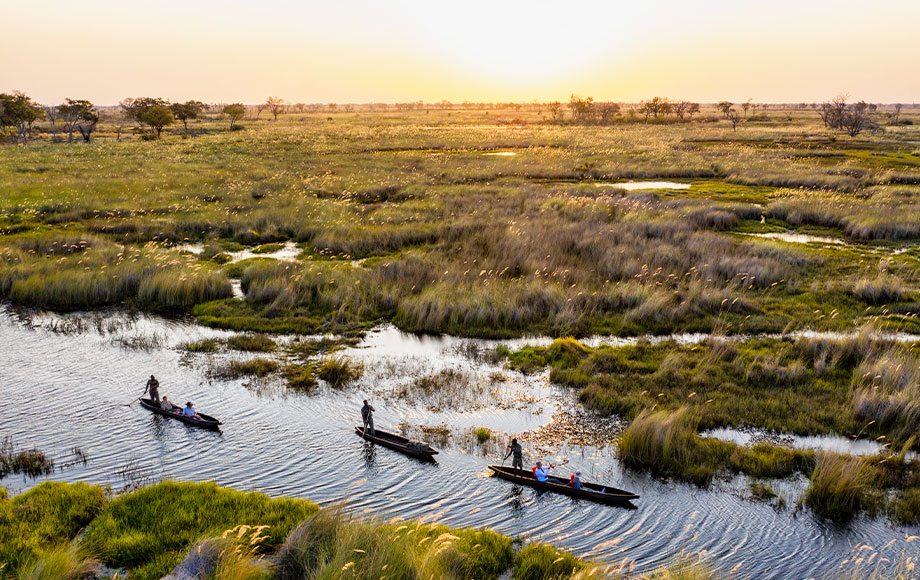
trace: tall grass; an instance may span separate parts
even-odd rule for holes
[[[856,417],[865,422],[873,422],[881,428],[892,432],[899,437],[892,438],[897,441],[915,433],[920,426],[920,360],[912,353],[900,347],[889,347],[876,355],[862,360],[855,370],[853,378],[852,404]]]
[[[155,580],[166,574],[182,559],[182,555],[201,537],[218,535],[239,524],[268,526],[264,533],[266,550],[279,546],[295,525],[318,509],[308,501],[283,498],[271,499],[261,493],[246,493],[218,487],[212,483],[190,483],[164,482],[115,498],[88,527],[81,546],[99,556],[107,565],[128,568],[137,580]]]
[[[456,530],[441,526],[411,522],[383,524],[352,519],[333,509],[324,509],[302,524],[291,533],[275,557],[277,580],[301,580],[332,577],[383,578],[409,579],[414,578],[437,578],[463,580],[468,578],[495,579],[512,563],[511,539],[487,530]]]
[[[101,513],[106,503],[105,493],[100,487],[79,483],[45,482],[25,493],[8,500],[4,494],[0,494],[0,561],[6,563],[5,573],[16,574],[23,566],[40,560],[44,553],[52,559],[44,569],[40,563],[30,573],[40,574],[43,570],[58,567],[63,570],[79,568],[78,562],[72,559],[66,550],[57,548],[71,541],[77,533]]]
[[[99,571],[98,563],[94,559],[81,557],[75,545],[71,544],[65,544],[42,551],[36,558],[29,561],[18,570],[17,580],[81,580],[95,577]]]
[[[618,440],[618,455],[625,465],[640,469],[647,469],[664,476],[675,476],[702,484],[708,484],[715,473],[708,447],[701,445],[696,430],[697,421],[687,409],[682,409],[674,413],[644,411],[633,420]]]
[[[811,476],[809,485],[804,496],[804,503],[820,516],[841,521],[849,520],[866,507],[869,501],[869,488],[872,483],[872,474],[864,458],[830,453],[821,453],[818,457],[817,464]]]
[[[330,385],[336,388],[342,388],[357,380],[363,373],[363,366],[355,363],[346,357],[342,356],[328,356],[319,365],[316,375]]]

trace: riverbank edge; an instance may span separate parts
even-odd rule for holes
[[[646,579],[679,577],[690,580],[730,577],[738,571],[738,565],[725,576],[715,571],[705,554],[676,553],[664,567],[634,576],[635,563],[627,558],[612,566],[573,556],[548,544],[530,543],[485,529],[455,528],[419,520],[368,518],[347,515],[341,504],[322,507],[304,499],[282,497],[270,498],[263,493],[238,491],[208,482],[165,481],[116,493],[109,488],[81,483],[46,482],[12,499],[0,487],[0,568],[4,578],[56,580],[80,577],[126,577],[132,580],[155,580],[190,562],[208,568],[203,576],[217,580],[302,580],[331,572],[333,577],[419,577],[536,580],[583,580],[624,577]],[[857,570],[846,569],[843,561],[835,577],[845,578],[859,571],[877,579],[900,578],[915,560],[904,550],[901,562],[882,569],[882,557],[876,564],[856,562]]]

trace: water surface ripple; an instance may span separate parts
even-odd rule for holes
[[[568,444],[543,452],[545,458],[567,463],[560,471],[582,470],[584,477],[640,493],[634,509],[610,507],[522,488],[488,476],[486,466],[496,459],[484,456],[476,445],[452,444],[443,448],[436,464],[426,464],[362,441],[352,432],[362,397],[371,396],[377,404],[377,426],[394,426],[404,420],[414,425],[447,425],[457,433],[480,424],[511,435],[539,428],[572,401],[572,396],[549,384],[545,374],[527,378],[464,353],[464,347],[483,343],[453,338],[418,338],[382,328],[347,354],[365,363],[366,375],[356,387],[339,391],[322,387],[314,395],[291,394],[279,384],[213,380],[208,374],[212,355],[190,355],[175,348],[183,341],[226,334],[186,322],[141,316],[120,328],[67,335],[28,325],[8,310],[0,311],[0,418],[0,436],[10,436],[19,448],[35,447],[47,451],[59,465],[72,460],[74,446],[85,451],[90,461],[57,472],[46,479],[90,482],[120,489],[127,482],[168,478],[193,481],[212,480],[223,486],[308,498],[322,504],[342,502],[353,512],[437,521],[456,526],[487,526],[505,534],[549,542],[608,563],[635,562],[637,570],[649,569],[684,551],[706,551],[714,565],[726,571],[738,565],[747,578],[798,578],[818,576],[834,568],[863,543],[879,548],[912,530],[890,527],[885,521],[862,518],[844,528],[823,524],[804,511],[780,510],[746,499],[746,480],[722,481],[708,491],[623,470],[609,446],[591,448]],[[447,367],[467,374],[474,384],[504,376],[499,385],[484,392],[485,405],[438,406],[388,395],[401,384]],[[154,415],[129,402],[139,395],[148,374],[157,374],[164,393],[181,403],[192,399],[197,407],[224,420],[222,433],[206,432]],[[157,336],[162,347],[148,350],[124,347],[117,337]],[[11,475],[0,483],[16,494],[41,481]],[[777,482],[775,488],[793,504],[805,482]],[[897,560],[904,546],[896,540],[886,556]],[[516,406],[529,392],[533,399]],[[32,324],[48,324],[39,317]]]

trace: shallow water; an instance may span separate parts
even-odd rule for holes
[[[489,152],[483,153],[483,155],[488,156],[516,156],[517,154],[516,152],[502,151],[500,152]]]
[[[85,451],[90,461],[33,481],[13,475],[0,482],[15,494],[45,479],[91,482],[121,488],[126,482],[169,477],[184,480],[213,480],[224,486],[309,498],[322,504],[344,501],[353,512],[428,519],[458,526],[486,526],[531,540],[543,540],[610,563],[632,560],[640,570],[651,568],[682,552],[707,551],[715,565],[726,572],[738,564],[746,577],[783,578],[816,576],[834,568],[862,543],[880,547],[895,539],[885,554],[897,560],[906,529],[889,527],[883,520],[861,519],[846,527],[829,526],[802,512],[797,515],[746,499],[746,479],[718,482],[710,491],[663,481],[622,469],[608,440],[618,428],[579,411],[571,392],[549,384],[547,375],[524,376],[488,362],[487,350],[497,342],[406,335],[388,326],[371,333],[347,354],[365,365],[365,374],[356,386],[342,390],[321,387],[313,394],[292,393],[275,380],[216,380],[208,370],[230,358],[252,356],[239,353],[189,354],[174,348],[184,341],[229,335],[188,322],[110,312],[104,316],[42,315],[24,319],[5,309],[0,314],[0,344],[5,345],[0,371],[0,436],[10,435],[18,447],[46,450],[59,465],[71,460],[74,446]],[[495,461],[507,434],[521,435],[531,462],[539,457],[555,462],[560,475],[579,469],[585,478],[640,493],[634,509],[610,507],[522,488],[488,476],[487,464]],[[377,408],[377,427],[445,425],[452,435],[432,465],[363,442],[353,431],[362,398],[370,398]],[[151,372],[159,377],[162,392],[224,420],[222,433],[205,432],[152,414],[133,403]],[[399,393],[420,378],[438,373],[449,368],[464,386],[442,396],[414,391],[409,398]],[[579,442],[541,434],[579,421],[596,426],[594,442]],[[501,433],[500,441],[481,446],[464,434],[481,425]],[[804,488],[804,481],[774,482],[791,505]]]
[[[769,432],[758,429],[747,429],[719,428],[700,433],[700,435],[747,446],[761,441],[774,443],[797,449],[807,449],[822,450],[855,455],[873,455],[885,451],[886,447],[880,442],[873,440],[849,438],[837,435],[803,436],[791,434]]]
[[[642,190],[665,189],[674,189],[678,190],[691,188],[691,184],[687,183],[670,182],[666,181],[639,181],[635,182],[616,182],[594,183],[594,187],[614,187],[627,190],[627,191]]]
[[[754,237],[758,237],[768,239],[772,239],[792,243],[820,243],[838,245],[843,245],[847,243],[844,239],[826,237],[795,233],[783,232],[771,232],[769,233],[758,233],[746,234]]]
[[[299,247],[293,242],[289,241],[284,243],[282,248],[277,251],[269,253],[255,253],[249,248],[234,252],[226,252],[231,258],[228,263],[233,263],[252,258],[271,258],[283,261],[296,261],[297,257],[302,253],[303,249]],[[201,254],[204,248],[203,244],[199,243],[192,243],[176,246],[177,249],[189,252],[196,255]]]

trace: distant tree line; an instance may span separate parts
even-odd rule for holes
[[[627,109],[624,117],[621,104],[614,102],[599,102],[590,97],[572,94],[566,106],[556,100],[545,105],[551,117],[550,121],[554,123],[595,124],[605,125],[615,122],[637,122],[641,116],[645,122],[666,120],[673,115],[677,121],[689,120],[700,111],[700,104],[682,100],[673,102],[668,99],[657,96]],[[569,116],[566,122],[566,108]]]
[[[358,104],[320,103],[289,103],[277,96],[270,96],[257,105],[204,103],[196,100],[172,103],[163,98],[151,97],[126,98],[118,106],[124,116],[108,117],[119,140],[124,129],[119,119],[134,121],[141,127],[143,139],[159,139],[166,128],[181,122],[184,136],[191,135],[190,122],[205,114],[222,116],[229,120],[228,130],[242,130],[241,121],[246,118],[257,120],[266,110],[274,122],[284,113],[350,113],[358,111],[379,112],[394,110],[398,112],[468,110],[504,110],[537,112],[541,117],[548,111],[548,122],[557,124],[604,125],[616,123],[675,123],[692,121],[701,111],[701,104],[685,100],[672,100],[658,96],[633,104],[599,101],[572,93],[567,104],[556,101],[545,103],[485,102],[415,101],[390,104],[377,102]],[[71,142],[77,132],[86,143],[90,141],[101,120],[100,110],[89,100],[67,98],[59,105],[45,105],[34,102],[25,92],[0,93],[0,138],[22,142],[33,139],[33,128],[37,122],[47,120],[53,141],[57,141],[59,130]],[[844,132],[854,137],[864,131],[878,127],[879,106],[863,102],[848,103],[846,94],[820,104],[801,103],[785,105],[787,118],[792,119],[790,110],[815,110],[827,129]],[[716,111],[735,128],[744,121],[765,120],[765,115],[758,116],[758,110],[766,111],[770,105],[754,103],[749,99],[739,104],[724,100],[715,104]],[[889,124],[911,124],[911,119],[901,120],[902,104],[893,104],[885,114]]]

